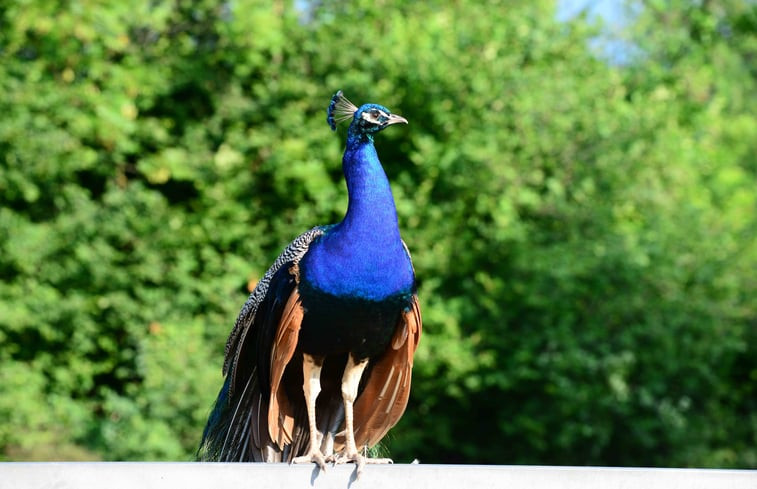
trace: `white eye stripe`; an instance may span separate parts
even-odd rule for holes
[[[377,122],[382,117],[387,118],[390,116],[385,112],[378,109],[373,109],[364,112],[361,114],[361,118],[367,121],[372,122]],[[372,115],[377,112],[377,116]]]

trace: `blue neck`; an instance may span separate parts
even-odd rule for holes
[[[349,202],[346,214],[341,222],[328,230],[320,240],[312,245],[302,264],[305,279],[318,288],[331,294],[378,300],[394,294],[410,292],[414,280],[411,265],[401,241],[395,205],[388,180],[380,163],[370,135],[357,134],[351,130],[348,136],[346,149],[343,158],[343,169],[348,190]]]
[[[348,190],[349,201],[346,215],[335,231],[343,233],[363,246],[380,245],[399,242],[400,238],[395,204],[388,180],[379,160],[371,136],[366,134],[363,138],[350,135],[343,158],[343,170]]]

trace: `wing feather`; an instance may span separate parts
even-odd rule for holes
[[[268,413],[268,426],[271,439],[282,449],[286,445],[292,443],[295,417],[294,408],[290,403],[281,380],[285,369],[294,355],[304,314],[304,310],[296,286],[292,292],[283,310],[272,349],[270,364],[270,403]],[[296,276],[296,272],[289,272]],[[292,267],[296,270],[296,264]]]
[[[297,296],[293,299],[292,290],[296,290],[296,276],[289,274],[307,251],[312,241],[321,235],[326,227],[321,226],[313,228],[294,239],[281,253],[249,296],[238,317],[227,342],[223,371],[226,378],[203,434],[203,439],[197,455],[199,460],[214,461],[260,461],[273,462],[282,460],[281,443],[277,443],[282,436],[297,437],[294,421],[293,407],[286,398],[280,384],[281,375],[292,354],[287,352],[296,345],[302,313],[294,305],[299,303]],[[275,429],[269,430],[269,406],[272,397],[276,403],[278,414]],[[271,391],[271,372],[280,370],[277,390]],[[271,363],[272,355],[279,355],[279,362]],[[279,345],[274,353],[274,344]]]
[[[417,296],[414,295],[409,309],[402,314],[387,352],[381,356],[371,370],[370,376],[362,392],[356,400],[354,408],[354,425],[356,444],[359,447],[375,445],[400,419],[406,408],[410,390],[413,359],[421,334],[422,326],[421,312]]]
[[[231,387],[232,391],[236,385],[236,368],[247,335],[255,319],[259,307],[268,293],[271,280],[281,267],[290,262],[297,263],[307,251],[312,241],[324,232],[325,226],[317,226],[300,235],[291,242],[280,254],[258,283],[246,301],[238,317],[226,343],[223,370],[224,375],[230,373],[232,377]]]

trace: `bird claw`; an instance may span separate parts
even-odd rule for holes
[[[356,463],[356,481],[362,473],[363,469],[366,464],[393,464],[393,460],[388,458],[371,458],[364,456],[356,452],[352,454],[340,454],[333,456],[333,461],[334,465],[338,465],[348,463]]]
[[[310,453],[302,456],[296,457],[292,460],[292,464],[303,464],[314,463],[318,466],[321,471],[326,472],[326,464],[327,458],[319,451],[311,451]]]

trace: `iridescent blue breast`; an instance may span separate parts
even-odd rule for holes
[[[362,299],[377,301],[399,294],[410,293],[414,284],[414,276],[411,261],[398,236],[388,236],[377,233],[359,240],[359,233],[349,233],[337,226],[313,243],[300,264],[301,278],[314,288],[339,297]],[[355,239],[344,239],[351,237]]]

